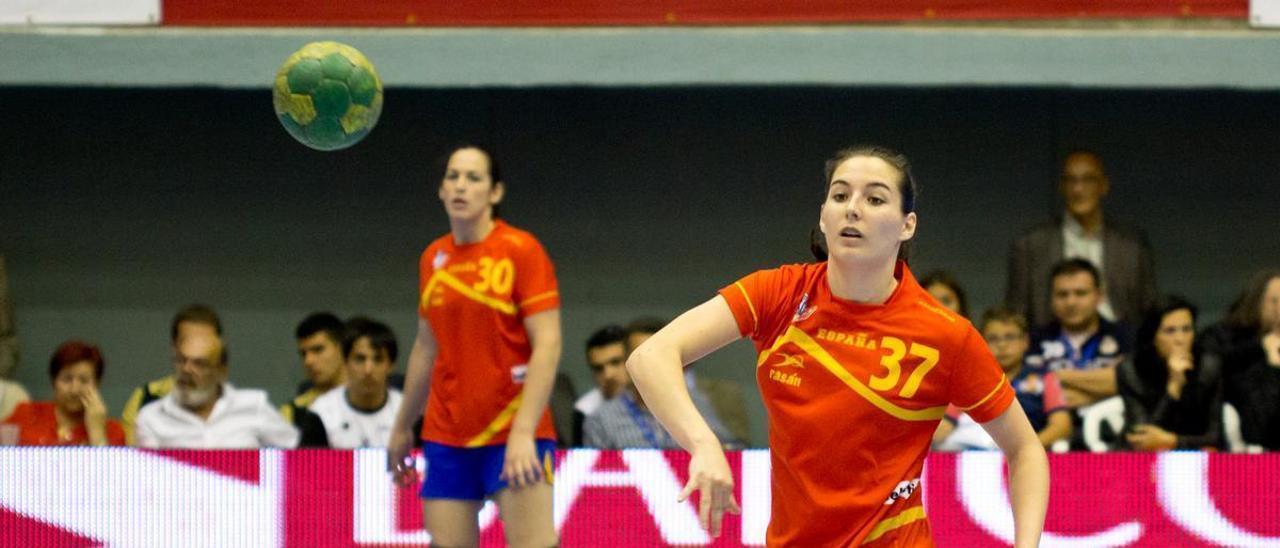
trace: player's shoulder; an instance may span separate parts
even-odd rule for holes
[[[421,255],[423,258],[427,258],[442,250],[449,245],[452,240],[452,236],[450,233],[446,233],[430,242],[424,249]]]
[[[755,277],[761,281],[775,283],[781,286],[804,286],[822,276],[826,270],[826,262],[821,263],[802,263],[781,265],[773,268],[758,270],[749,275]]]
[[[492,244],[520,252],[542,250],[542,244],[531,232],[511,225],[499,219],[495,225]]]
[[[901,289],[902,293],[895,303],[900,312],[906,316],[918,332],[932,334],[943,342],[958,345],[975,332],[975,328],[967,318],[947,308],[940,303],[911,276],[904,276]]]

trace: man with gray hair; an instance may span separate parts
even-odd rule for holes
[[[169,394],[144,406],[137,415],[136,436],[139,446],[153,448],[219,448],[223,449],[277,447],[292,448],[298,444],[299,432],[281,417],[268,400],[266,392],[254,389],[237,389],[227,382],[228,367],[224,357],[224,345],[219,337],[202,333],[180,338],[174,348],[173,365],[174,369],[173,388]]]

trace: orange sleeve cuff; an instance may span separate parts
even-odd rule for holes
[[[542,312],[559,308],[560,302],[558,291],[553,289],[533,296],[517,304],[522,315],[526,317]]]
[[[994,419],[1005,412],[1015,399],[1015,394],[1007,379],[1003,375],[999,381],[999,385],[986,397],[965,410],[976,422],[984,423]]]
[[[740,283],[736,283],[720,290],[719,294],[726,300],[738,326],[740,336],[749,337],[754,333],[758,319],[753,306]]]

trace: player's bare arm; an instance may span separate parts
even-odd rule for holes
[[[682,367],[740,338],[737,325],[727,302],[719,295],[678,317],[634,351],[627,362],[627,369],[648,407],[679,444],[691,453],[688,481],[679,500],[685,500],[696,490],[699,494],[699,517],[701,525],[714,536],[719,536],[724,512],[739,513],[740,509],[733,495],[733,478],[720,443],[695,406],[683,378]]]
[[[1047,510],[1049,486],[1049,472],[1046,454],[1019,403],[1015,399],[1005,412],[982,425],[1004,453],[1008,464],[1009,478],[1009,492],[1015,526],[1015,546],[1026,548],[1038,546]]]
[[[514,419],[508,439],[502,476],[515,488],[533,484],[542,479],[542,472],[535,445],[534,439],[539,420],[548,404],[553,386],[562,345],[560,314],[558,308],[537,313],[524,319],[523,324],[530,340],[531,350],[525,382],[521,394],[521,403]]]
[[[409,431],[423,408],[429,393],[431,373],[437,352],[437,345],[434,333],[426,319],[419,319],[417,334],[409,355],[402,401],[387,448],[387,470],[393,474],[396,481],[402,483],[410,479],[414,470],[411,463],[406,462],[408,454],[416,439],[416,433]]]

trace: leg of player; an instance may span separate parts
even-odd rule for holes
[[[480,501],[445,499],[425,499],[423,503],[424,521],[427,530],[431,536],[431,545],[435,547],[448,548],[470,548],[477,547],[479,543],[479,528],[478,515],[482,505]]]
[[[553,522],[553,489],[550,483],[543,481],[519,488],[508,487],[498,492],[494,498],[499,508],[503,521],[508,546],[515,548],[549,548],[559,545]]]

